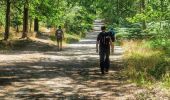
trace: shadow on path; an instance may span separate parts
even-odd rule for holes
[[[0,99],[9,100],[46,100],[50,99],[55,100],[118,100],[129,99],[131,100],[135,98],[134,96],[137,92],[141,90],[136,86],[128,82],[126,77],[121,73],[122,67],[122,61],[121,59],[123,50],[118,45],[115,50],[115,54],[110,57],[112,62],[109,74],[102,76],[99,71],[98,54],[95,53],[95,40],[98,33],[96,32],[92,32],[87,35],[87,38],[82,40],[78,43],[71,44],[66,47],[63,51],[59,52],[54,51],[38,52],[23,52],[6,55],[1,54],[0,57],[2,58],[0,61]]]

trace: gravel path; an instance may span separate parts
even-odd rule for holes
[[[109,74],[105,75],[104,76],[100,75],[98,59],[98,54],[95,53],[95,40],[98,33],[98,27],[103,24],[99,21],[94,24],[96,31],[88,34],[86,38],[77,43],[67,45],[63,51],[57,51],[53,50],[44,52],[34,51],[28,50],[30,51],[14,51],[11,53],[1,53],[0,56],[0,100],[61,100],[127,100],[127,99],[131,100],[135,99],[136,94],[140,93],[144,89],[141,89],[134,84],[128,82],[125,76],[121,75],[122,63],[122,52],[123,52],[122,48],[118,46],[115,49],[115,53],[111,57],[111,68]]]

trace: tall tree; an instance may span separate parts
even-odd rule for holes
[[[29,8],[28,10],[29,5],[28,0],[26,0],[24,6],[23,19],[23,33],[21,38],[26,38],[27,37],[28,29],[28,14]]]
[[[38,32],[39,30],[39,21],[37,17],[34,19],[34,32]]]
[[[141,0],[141,13],[145,13],[145,11],[146,5],[145,0]],[[145,18],[142,22],[142,25],[143,29],[146,29],[146,22]]]
[[[5,29],[4,40],[8,40],[9,36],[10,24],[10,0],[6,0],[6,20]]]
[[[120,15],[119,13],[120,11],[119,7],[120,9],[119,4],[119,0],[117,0],[117,10],[116,8],[117,12],[117,19],[118,17],[117,23],[119,26],[120,22],[119,24],[120,18],[119,14]]]

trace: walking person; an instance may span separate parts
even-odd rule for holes
[[[64,38],[64,34],[62,28],[61,30],[61,26],[59,26],[58,29],[57,29],[55,34],[57,41],[58,50],[62,50],[62,41]]]
[[[113,52],[112,40],[110,35],[109,32],[106,32],[106,27],[104,26],[101,27],[102,32],[99,33],[97,37],[96,46],[96,52],[99,53],[100,59],[100,65],[101,73],[103,74],[108,73],[110,65],[110,58],[109,60],[110,52],[110,46],[112,49],[111,48],[112,52]]]
[[[108,31],[111,37],[113,49],[113,53],[114,51],[115,43],[114,43],[116,40],[116,34],[113,28],[109,28],[111,29]]]

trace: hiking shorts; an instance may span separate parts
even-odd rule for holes
[[[62,36],[61,38],[57,38],[57,42],[62,42]]]

